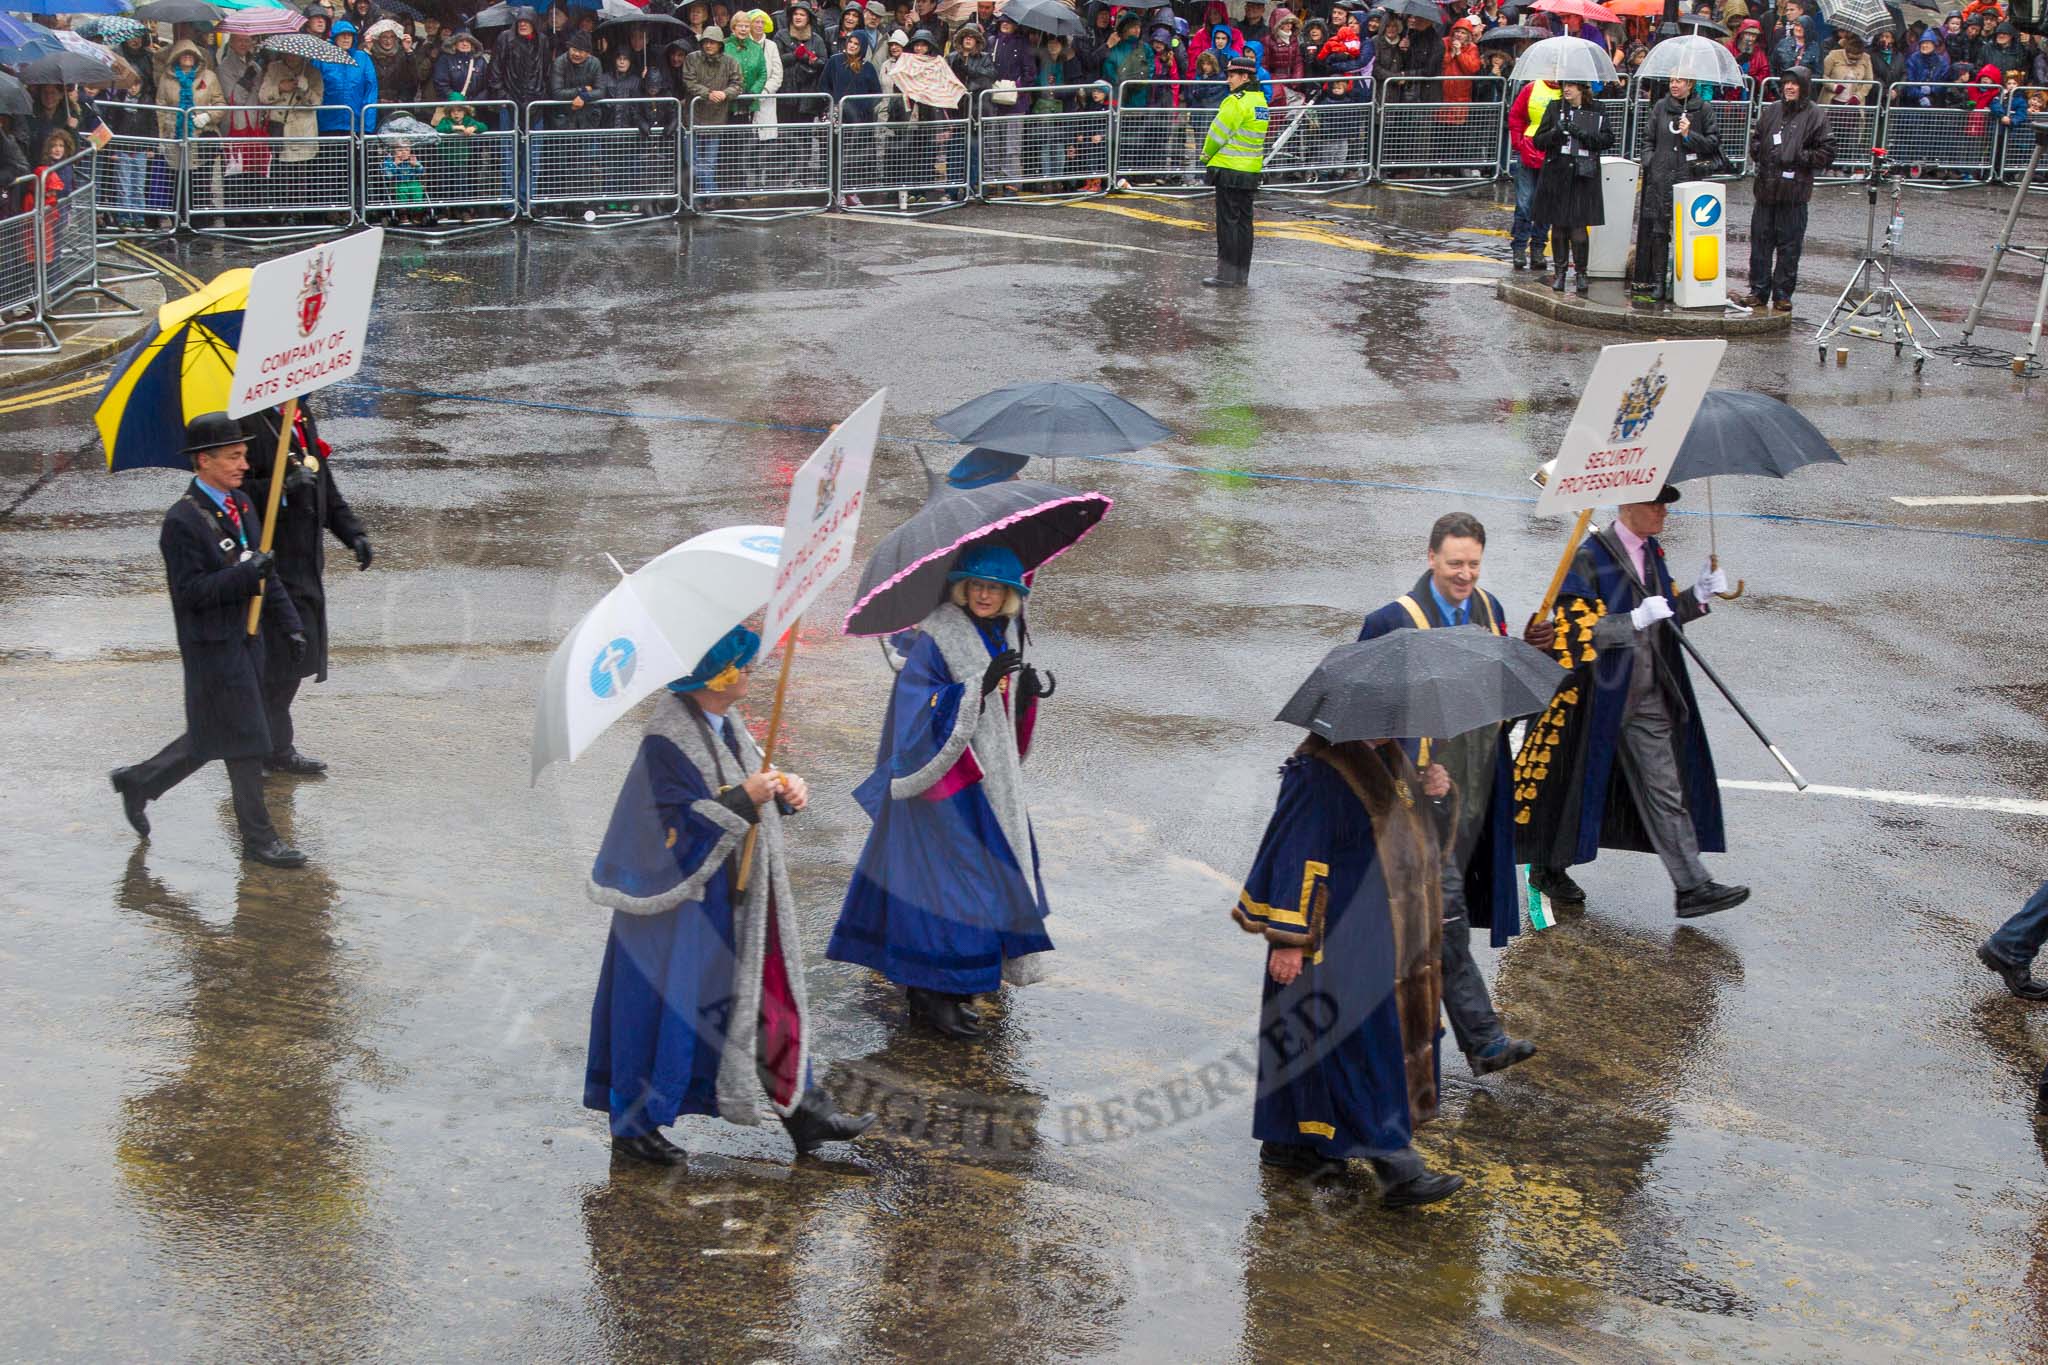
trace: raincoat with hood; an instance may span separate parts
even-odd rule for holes
[[[168,141],[190,137],[217,136],[223,131],[225,102],[217,73],[196,44],[187,38],[173,45],[157,82],[156,101],[163,111],[157,114],[157,136]],[[186,149],[181,145],[163,147],[165,160],[175,169],[182,168]],[[180,59],[189,54],[196,64],[187,70]]]
[[[522,6],[512,10],[513,24],[495,40],[490,65],[494,96],[509,101],[522,108],[533,101],[547,99],[550,64],[547,48],[540,35],[538,14],[532,9]]]
[[[471,99],[481,98],[490,87],[489,61],[472,34],[466,30],[459,30],[449,38],[433,67],[431,85],[443,100],[457,93]]]
[[[1810,201],[1815,174],[1833,163],[1836,143],[1823,111],[1812,101],[1813,77],[1804,67],[1794,67],[1784,78],[1788,84],[1797,80],[1800,97],[1796,100],[1782,99],[1766,104],[1758,115],[1750,140],[1751,161],[1755,171],[1755,199],[1760,204],[1805,204]]]
[[[369,55],[358,48],[351,48],[348,62],[317,62],[324,84],[325,104],[316,117],[321,134],[346,134],[354,129],[350,117],[341,107],[354,111],[362,133],[374,132],[377,116],[368,108],[380,98],[376,71]],[[357,35],[355,25],[343,19],[333,26],[334,35]]]

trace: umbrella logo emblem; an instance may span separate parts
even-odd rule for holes
[[[299,294],[298,330],[302,336],[310,336],[317,326],[322,313],[327,295],[333,284],[333,253],[329,251],[314,256],[306,265]]]
[[[1668,379],[1662,370],[1661,352],[1647,371],[1630,384],[1618,406],[1610,438],[1617,442],[1633,440],[1644,431],[1654,418],[1657,409],[1668,387]]]
[[[1712,227],[1720,220],[1722,208],[1720,199],[1712,195],[1702,195],[1695,199],[1690,207],[1689,214],[1693,225],[1704,228]]]
[[[767,555],[779,555],[781,547],[781,537],[777,535],[758,535],[745,538],[740,542],[742,548],[752,552]]]
[[[599,699],[608,699],[621,694],[630,683],[637,668],[637,652],[632,640],[618,636],[599,650],[590,667],[589,682],[592,691]]]

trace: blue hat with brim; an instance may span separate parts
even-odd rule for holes
[[[1006,481],[1015,477],[1028,463],[1029,456],[975,447],[947,472],[946,480],[949,486],[958,489],[974,489]]]
[[[1000,544],[980,544],[967,549],[948,576],[948,582],[976,580],[994,583],[1016,590],[1022,596],[1028,596],[1031,591],[1024,581],[1022,561],[1014,551]]]
[[[669,690],[680,695],[702,690],[711,685],[730,669],[737,670],[750,667],[759,652],[761,640],[758,634],[745,626],[736,626],[709,649],[691,673],[668,684]]]

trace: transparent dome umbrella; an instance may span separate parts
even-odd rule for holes
[[[1680,78],[1736,89],[1742,88],[1743,72],[1726,46],[1710,38],[1698,35],[1684,35],[1665,39],[1652,48],[1638,70],[1638,78],[1644,80],[1665,80]]]
[[[1587,84],[1616,82],[1617,74],[1611,59],[1604,50],[1585,40],[1570,35],[1541,40],[1533,44],[1518,57],[1510,77],[1515,81],[1575,82]]]

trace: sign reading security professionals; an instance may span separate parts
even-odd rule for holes
[[[355,375],[362,365],[371,303],[380,261],[383,229],[376,228],[259,264],[253,270],[227,410],[231,417],[242,417]]]
[[[833,430],[796,474],[791,487],[773,590],[766,608],[762,636],[772,649],[818,595],[851,564],[887,391],[879,390]]]
[[[1723,339],[1624,344],[1605,347],[1582,396],[1536,507],[1537,514],[1570,513],[1601,506],[1651,500],[1659,493],[1727,347]]]

